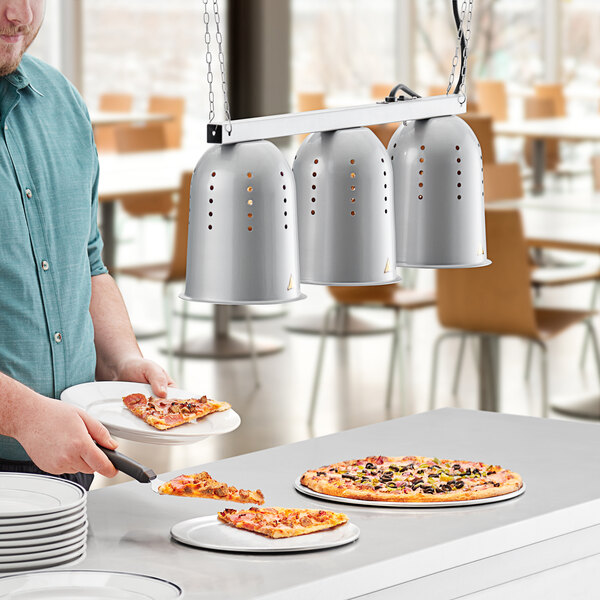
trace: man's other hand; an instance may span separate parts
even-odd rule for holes
[[[141,357],[135,357],[124,360],[119,366],[116,380],[121,381],[147,383],[151,385],[153,393],[160,397],[166,397],[167,393],[167,387],[174,385],[174,382],[163,368],[153,361],[145,359]]]

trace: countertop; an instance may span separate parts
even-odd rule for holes
[[[441,409],[207,464],[191,466],[160,476],[164,478],[205,470],[217,479],[242,488],[263,489],[267,505],[319,508],[345,512],[361,531],[360,539],[348,546],[315,552],[274,555],[245,555],[203,550],[183,545],[170,539],[170,526],[183,520],[216,513],[232,503],[198,499],[158,496],[147,485],[131,482],[91,492],[88,501],[90,532],[87,557],[77,569],[108,569],[149,574],[170,580],[183,587],[186,599],[255,598],[326,598],[330,600],[373,594],[395,586],[427,589],[427,580],[444,571],[483,561],[544,546],[549,566],[561,565],[562,545],[555,543],[559,536],[586,535],[600,548],[600,477],[600,425],[453,409]],[[342,460],[380,454],[437,456],[441,458],[476,460],[503,466],[520,473],[528,488],[518,499],[471,507],[415,509],[372,508],[321,501],[300,494],[292,487],[296,477],[308,469]],[[435,600],[458,597],[462,584],[460,578],[444,578],[449,585],[435,586]],[[565,553],[564,563],[574,559]]]

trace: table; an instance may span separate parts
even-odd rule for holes
[[[92,127],[99,126],[110,126],[151,122],[167,122],[174,119],[174,115],[170,114],[133,112],[122,112],[94,111],[89,111]]]
[[[533,160],[534,182],[533,190],[535,194],[540,194],[544,191],[543,180],[545,168],[545,141],[549,139],[572,142],[595,141],[600,141],[600,116],[590,116],[583,118],[567,117],[540,119],[515,120],[493,123],[494,134],[511,137],[522,137],[532,139],[533,145]]]
[[[148,192],[158,192],[175,193],[179,192],[182,172],[193,170],[203,152],[208,148],[208,143],[192,149],[179,149],[117,154],[103,154],[99,156],[100,162],[99,199],[104,246],[103,259],[109,268],[115,264],[115,238],[114,234],[115,202],[132,195]],[[275,353],[283,349],[283,343],[278,340],[260,336],[251,341],[245,336],[231,333],[229,329],[231,307],[220,305],[213,305],[213,335],[208,339],[191,340],[174,351],[175,356],[198,358],[241,358]]]
[[[318,552],[287,555],[250,555],[213,552],[184,546],[169,539],[170,526],[183,520],[216,513],[229,505],[216,501],[158,496],[146,486],[133,481],[91,492],[88,499],[89,535],[87,557],[76,569],[107,569],[148,574],[169,579],[183,587],[186,600],[242,598],[246,599],[317,599],[430,597],[434,588],[436,600],[449,600],[527,576],[533,586],[536,573],[575,561],[576,580],[594,589],[597,570],[587,571],[585,558],[600,553],[600,478],[588,476],[596,472],[600,456],[600,425],[455,409],[442,409],[186,469],[181,472],[206,470],[219,479],[246,488],[260,487],[271,505],[340,509],[362,530],[359,540],[351,545]],[[510,467],[521,474],[528,487],[525,494],[513,500],[474,507],[422,509],[371,508],[320,501],[295,492],[291,484],[305,469],[334,461],[380,453],[394,455],[404,452],[433,456],[472,458]],[[585,485],[562,485],[558,494],[548,473],[560,471],[576,482],[585,481]],[[572,588],[556,588],[557,597],[571,597]],[[527,594],[529,587],[520,586],[521,597],[542,597]],[[575,449],[578,460],[570,459]],[[573,577],[566,584],[573,587]]]

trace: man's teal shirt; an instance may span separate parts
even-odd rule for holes
[[[25,54],[18,70],[0,79],[0,250],[0,371],[43,395],[58,398],[65,388],[79,383],[93,381],[96,362],[93,325],[89,310],[91,294],[91,277],[107,271],[101,259],[102,242],[97,225],[98,160],[90,120],[83,101],[73,86],[57,70]],[[27,460],[27,455],[21,445],[12,438],[0,436],[0,459]],[[19,417],[28,422],[32,416],[24,414]]]

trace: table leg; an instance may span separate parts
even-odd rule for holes
[[[533,194],[540,195],[544,193],[544,179],[546,156],[546,146],[544,138],[535,138],[532,140],[533,152]]]
[[[500,386],[499,377],[499,340],[498,336],[490,335],[480,335],[480,350],[479,354],[480,374],[479,408],[482,410],[498,412],[499,408]]]
[[[109,270],[115,266],[116,243],[115,236],[115,202],[101,202],[99,207],[101,216],[101,228],[104,247],[102,255],[104,264],[106,265]]]
[[[230,359],[237,358],[247,358],[252,356],[253,351],[251,342],[248,337],[237,333],[231,333],[229,329],[232,306],[222,305],[213,305],[213,336],[210,338],[191,340],[174,350],[174,355],[179,357],[194,358]],[[254,352],[258,355],[265,355],[279,352],[285,347],[281,341],[274,339],[254,336]]]

